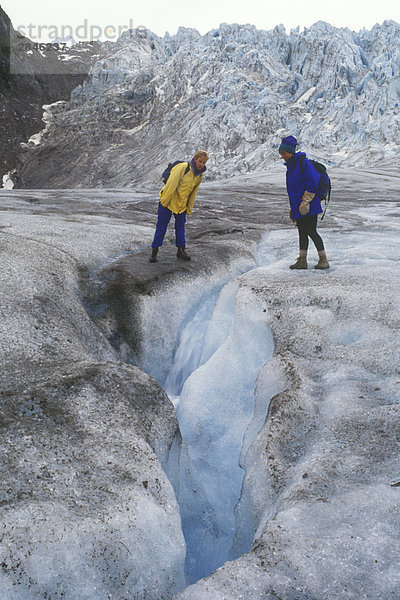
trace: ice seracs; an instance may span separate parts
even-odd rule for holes
[[[392,164],[400,133],[399,98],[399,54],[397,42],[400,34],[400,24],[388,21],[367,31],[355,32],[320,22],[303,31],[295,30],[287,33],[282,26],[270,31],[257,30],[254,26],[225,24],[204,35],[183,28],[174,36],[159,37],[147,30],[133,30],[124,33],[115,44],[103,44],[100,57],[93,65],[87,79],[74,91],[72,100],[54,122],[39,146],[30,152],[21,171],[21,184],[29,187],[67,187],[67,174],[64,170],[66,153],[81,157],[73,163],[68,175],[90,187],[112,186],[119,187],[138,182],[158,183],[164,162],[190,153],[200,145],[213,153],[208,176],[217,178],[268,169],[274,164],[279,136],[295,133],[303,149],[326,164],[359,165]],[[45,174],[39,168],[41,152],[46,153]],[[47,154],[46,143],[52,151]]]

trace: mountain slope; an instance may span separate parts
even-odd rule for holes
[[[98,44],[81,44],[70,50],[68,55],[54,51],[33,53],[25,50],[18,52],[18,48],[32,48],[33,43],[18,34],[13,28],[8,15],[0,8],[0,125],[2,133],[0,141],[0,171],[7,172],[16,167],[21,150],[20,143],[26,141],[31,135],[40,131],[43,127],[42,117],[43,113],[42,105],[69,98],[72,90],[83,81],[90,67],[91,59],[98,48]]]

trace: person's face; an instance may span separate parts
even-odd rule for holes
[[[280,151],[279,153],[281,158],[286,162],[288,162],[293,155],[293,154],[290,153],[285,151]]]
[[[201,171],[205,165],[207,161],[208,160],[204,157],[199,157],[194,159],[194,161],[198,170]]]

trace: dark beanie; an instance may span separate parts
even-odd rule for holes
[[[284,138],[283,138],[280,146],[279,147],[279,152],[283,151],[288,153],[295,154],[296,150],[296,147],[298,143],[295,137],[293,136],[289,136]]]

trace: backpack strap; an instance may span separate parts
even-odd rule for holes
[[[325,199],[325,204],[323,214],[322,213],[321,221],[324,219],[328,206],[330,200],[331,190],[331,183],[329,178],[329,182],[328,193]]]
[[[185,175],[190,171],[190,164],[188,160],[187,165],[183,174],[180,178],[179,182],[180,184],[180,182]],[[183,160],[182,162],[184,162]]]

